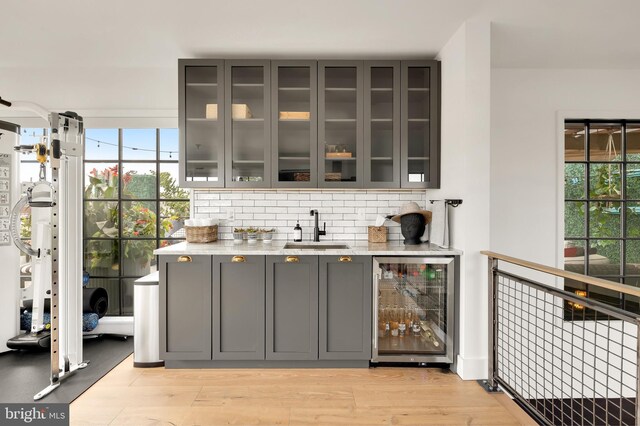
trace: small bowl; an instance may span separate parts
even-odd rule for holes
[[[262,233],[262,237],[263,243],[270,244],[272,241],[273,234],[270,232],[266,233]]]
[[[257,242],[257,237],[258,237],[257,233],[247,233],[247,243],[250,244],[256,244]]]

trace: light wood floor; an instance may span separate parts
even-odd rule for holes
[[[462,381],[457,375],[436,369],[387,368],[363,369],[319,369],[271,370],[263,369],[195,370],[133,369],[131,356],[71,404],[71,425],[209,425],[226,424],[249,425],[257,424],[292,425],[316,424],[369,425],[443,425],[447,424],[508,425],[534,424],[507,396],[487,394],[475,381]]]

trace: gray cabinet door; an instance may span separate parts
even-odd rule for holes
[[[371,360],[372,331],[372,260],[370,256],[327,256],[319,256],[319,359],[334,360]]]
[[[271,85],[272,119],[271,128],[272,162],[271,167],[272,173],[271,186],[275,188],[298,188],[317,187],[317,170],[318,162],[317,153],[317,61],[297,61],[287,60],[285,61],[271,61]]]
[[[265,256],[213,256],[213,360],[264,360],[265,348]]]
[[[440,93],[439,62],[434,60],[426,61],[402,61],[401,92],[402,101],[401,120],[401,188],[439,188],[440,184]]]
[[[159,263],[160,279],[160,357],[164,360],[211,360],[211,256],[160,256]]]
[[[363,136],[363,61],[318,61],[318,68],[318,174],[318,186],[328,188],[363,188],[363,167],[364,163]]]
[[[313,360],[318,359],[318,256],[267,256],[266,305],[266,360]]]
[[[199,59],[180,59],[178,64],[179,76],[179,134],[180,139],[179,172],[179,182],[181,187],[224,187],[224,119],[225,115],[224,100],[224,64],[223,60]]]
[[[271,186],[271,139],[270,128],[271,118],[270,109],[271,105],[270,96],[270,60],[225,60],[225,175],[226,187],[251,188],[267,188]]]
[[[364,72],[364,188],[400,188],[400,114],[401,107],[400,94],[400,61],[365,61]]]

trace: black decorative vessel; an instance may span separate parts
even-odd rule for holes
[[[418,245],[422,243],[421,238],[425,231],[426,225],[426,220],[423,214],[417,213],[404,214],[400,219],[401,231],[404,238],[404,245]]]

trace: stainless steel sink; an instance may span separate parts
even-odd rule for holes
[[[349,246],[344,244],[318,243],[313,244],[305,243],[286,243],[284,249],[312,250],[349,250],[350,248]]]

